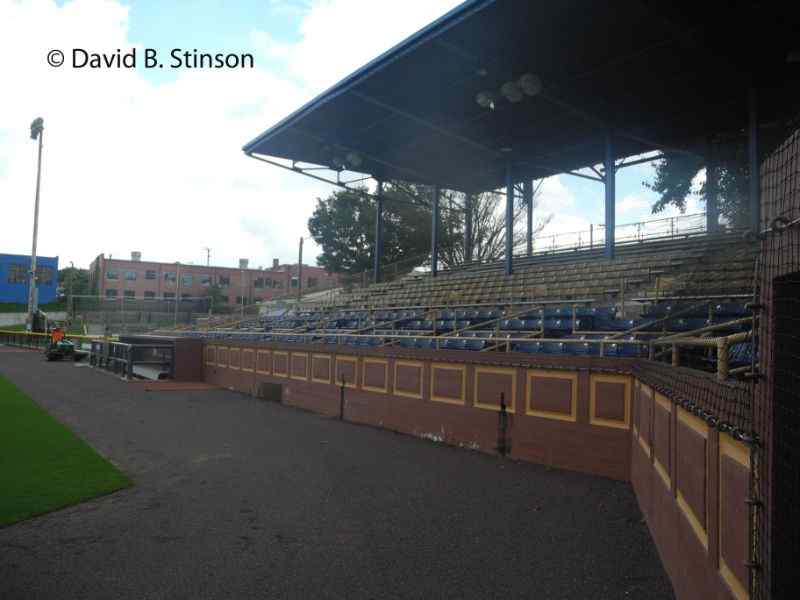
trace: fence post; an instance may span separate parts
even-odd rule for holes
[[[717,340],[717,359],[718,363],[717,374],[718,381],[726,381],[729,375],[729,358],[727,341],[724,337]]]
[[[345,378],[342,372],[340,380],[340,401],[339,420],[342,421],[344,416],[345,390]]]
[[[500,394],[500,405],[498,427],[498,444],[497,449],[499,454],[504,457],[510,453],[511,447],[511,441],[508,434],[509,420],[509,415],[507,411],[503,391]]]

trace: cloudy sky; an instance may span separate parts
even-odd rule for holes
[[[61,264],[87,265],[99,253],[127,258],[131,250],[141,250],[145,259],[203,263],[209,246],[214,264],[233,265],[244,256],[255,266],[271,264],[273,256],[287,262],[296,260],[298,237],[308,235],[306,224],[318,196],[328,195],[330,187],[244,157],[240,146],[346,75],[459,3],[452,0],[236,0],[203,0],[164,2],[157,0],[0,0],[0,212],[0,253],[30,253],[37,145],[29,139],[29,123],[39,115],[46,121],[39,254],[60,256]],[[210,70],[78,69],[48,66],[46,56],[54,48],[70,54],[74,47],[102,53],[133,48],[179,48],[213,52],[250,52],[256,57],[254,70]],[[588,229],[589,223],[602,223],[602,185],[561,175],[544,181],[540,212],[556,215],[547,233]],[[644,166],[627,168],[618,178],[618,223],[647,219],[653,197],[640,185],[652,172]],[[306,262],[312,262],[319,249],[306,243]]]

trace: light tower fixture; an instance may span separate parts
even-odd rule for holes
[[[509,102],[514,103],[520,102],[523,98],[523,92],[517,82],[513,81],[505,82],[500,89],[500,92]]]
[[[496,97],[492,91],[479,91],[475,99],[478,105],[482,107],[487,109],[494,110],[495,106],[495,101]]]
[[[525,73],[520,78],[518,82],[519,87],[523,93],[529,96],[536,96],[542,91],[542,83],[539,77],[531,73]]]

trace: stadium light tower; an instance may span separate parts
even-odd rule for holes
[[[38,218],[39,214],[40,188],[42,158],[43,138],[43,120],[40,116],[32,122],[30,128],[31,139],[39,141],[38,150],[37,178],[36,183],[33,237],[31,259],[31,266],[29,276],[28,314],[27,318],[26,327],[29,332],[33,329],[33,317],[37,309],[37,289],[36,285],[37,281],[36,273],[37,269],[37,260]]]

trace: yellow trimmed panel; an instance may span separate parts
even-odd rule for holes
[[[573,422],[577,421],[577,402],[578,374],[574,372],[555,370],[532,369],[527,372],[526,415]],[[564,381],[569,384],[569,412],[554,409],[555,407],[552,403],[553,384],[547,380],[557,380],[562,386]]]
[[[241,355],[241,366],[242,370],[247,371],[253,372],[255,369],[255,350],[251,348],[243,348]]]
[[[313,382],[330,384],[331,380],[331,365],[332,359],[331,355],[323,354],[312,354],[311,359],[311,378]],[[319,373],[316,367],[324,362],[325,364],[325,368],[319,370],[324,370],[325,374],[324,377]]]
[[[283,351],[273,351],[273,362],[272,375],[280,377],[288,377],[289,373],[289,352]]]
[[[654,461],[654,467],[663,482],[666,486],[668,490],[671,489],[671,479],[666,467],[659,461],[657,452],[654,451],[653,455]],[[671,415],[672,411],[672,402],[661,394],[657,393],[655,395],[654,412],[659,407]],[[655,413],[654,415],[654,437],[655,435]],[[668,427],[667,435],[670,436],[671,432]]]
[[[750,450],[747,445],[734,439],[726,433],[719,433],[719,466],[720,477],[719,484],[719,515],[720,523],[718,536],[719,566],[720,575],[727,585],[736,600],[745,600],[750,597],[747,588],[748,582],[741,582],[726,562],[723,556],[723,533],[726,528],[723,522],[725,508],[723,503],[724,491],[723,464],[723,458],[730,458],[748,471],[751,469]]]
[[[224,346],[219,346],[217,349],[217,366],[219,367],[228,368],[228,347]]]
[[[231,347],[229,350],[229,365],[232,370],[240,370],[240,365],[241,349],[238,347]]]
[[[389,375],[388,360],[375,358],[364,358],[362,361],[362,389],[364,390],[382,393],[388,393],[388,377]],[[371,386],[367,384],[367,380],[368,366],[375,366],[377,365],[383,367],[383,386]]]
[[[345,387],[348,388],[357,389],[358,385],[358,359],[353,356],[338,356],[337,354],[335,362],[335,385],[341,386],[341,379],[342,367],[348,366],[352,366],[352,377],[345,376]]]
[[[590,423],[594,425],[625,429],[630,428],[631,382],[630,376],[591,373],[590,378]],[[602,408],[604,391],[608,392],[610,387],[618,388],[621,386],[622,397],[620,409],[622,418],[612,418],[598,414]]]
[[[271,352],[268,350],[257,350],[256,359],[256,372],[260,374],[264,374],[268,375],[271,371],[272,361]]]
[[[216,357],[216,353],[217,347],[212,345],[206,345],[206,364],[213,366],[215,365]]]
[[[290,356],[290,378],[297,380],[306,381],[308,380],[309,366],[309,354],[305,352],[292,352]],[[295,359],[302,359],[304,367],[301,373],[295,371]]]
[[[700,520],[691,507],[678,486],[677,495],[677,503],[686,517],[691,527],[706,551],[708,550],[708,535]],[[708,425],[703,421],[680,407],[677,407],[677,417],[679,422],[684,424],[704,438],[708,443]],[[705,495],[707,496],[708,467],[708,450],[706,446],[706,458],[705,473],[706,481],[704,485]],[[704,503],[706,515],[704,515],[704,520],[707,520],[708,506],[708,499],[706,498]],[[682,451],[678,446],[678,452]],[[680,476],[677,481],[680,482]]]
[[[516,399],[517,377],[516,369],[512,368],[500,368],[475,366],[474,382],[475,398],[474,405],[479,408],[497,411],[501,410],[500,409],[499,391],[489,389],[482,393],[482,379],[484,387],[491,388],[493,383],[502,387],[502,383],[496,381],[501,378],[508,379],[510,384],[510,394],[505,392],[504,397],[507,412],[511,413],[515,413]],[[495,396],[497,399],[497,403],[483,402],[480,401],[482,397],[486,397],[486,395]]]
[[[397,395],[417,399],[423,399],[424,363],[417,361],[412,361],[396,360],[394,364],[394,394]],[[399,376],[399,372],[411,368],[418,369],[418,385],[414,387],[414,392],[408,387],[402,385],[403,378]]]
[[[466,367],[463,365],[455,365],[447,363],[431,363],[431,382],[430,384],[431,400],[446,403],[458,405],[465,405],[466,391]],[[442,390],[441,385],[440,386],[437,394],[437,372],[444,379],[439,383],[443,384],[451,382],[447,378],[452,377],[456,372],[459,376],[457,387],[459,388],[457,393],[449,394],[445,394],[446,390]]]

